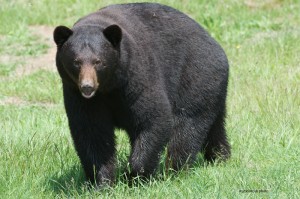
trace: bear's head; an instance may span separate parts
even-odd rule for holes
[[[90,98],[94,96],[97,91],[110,87],[111,74],[115,71],[119,63],[119,54],[120,44],[122,37],[122,31],[120,27],[116,25],[111,25],[103,29],[99,26],[88,25],[84,26],[80,26],[70,29],[64,26],[59,26],[54,29],[54,40],[57,46],[57,53],[56,57],[58,70],[63,80],[68,79],[74,85],[78,87],[83,97]]]

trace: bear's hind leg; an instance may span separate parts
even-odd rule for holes
[[[211,162],[214,161],[218,158],[222,159],[220,160],[225,160],[229,158],[231,153],[230,146],[228,142],[224,125],[224,120],[225,114],[221,113],[216,119],[210,130],[209,134],[208,134],[206,142],[204,146],[204,159]]]

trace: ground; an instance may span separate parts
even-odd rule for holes
[[[48,46],[46,53],[39,56],[23,56],[7,55],[9,54],[4,55],[0,55],[0,63],[6,64],[12,61],[20,62],[15,70],[11,75],[16,78],[32,74],[40,70],[54,71],[56,72],[55,58],[56,50],[56,46],[53,40],[52,34],[54,29],[54,27],[47,26],[43,25],[30,26],[29,29],[33,35],[37,36],[41,42]],[[32,104],[32,102],[29,102],[21,98],[17,97],[6,97],[2,99],[0,97],[0,105],[7,105],[11,104],[18,105],[25,105]],[[47,106],[51,106],[51,103],[41,103],[35,102],[36,105]]]

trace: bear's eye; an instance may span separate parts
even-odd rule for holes
[[[101,64],[101,60],[99,59],[96,60],[92,63],[95,65],[100,65]]]
[[[77,59],[76,58],[73,62],[75,67],[78,68],[80,67],[81,63],[81,61]]]

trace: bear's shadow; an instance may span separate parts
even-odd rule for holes
[[[47,183],[49,191],[53,191],[57,194],[63,194],[70,197],[74,194],[79,195],[83,194],[87,191],[94,190],[93,186],[86,181],[85,177],[84,172],[79,162],[72,167],[63,169],[55,174],[51,176]],[[142,184],[146,187],[150,180],[160,181],[164,181],[167,179],[176,179],[182,171],[175,172],[170,170],[166,173],[164,161],[165,158],[163,156],[163,161],[161,161],[158,167],[158,174],[153,177],[149,179],[140,179],[132,181],[128,180],[126,173],[128,173],[128,168],[125,166],[121,166],[121,168],[117,168],[116,175],[116,184],[122,183],[129,188],[137,187]],[[198,157],[195,163],[191,166],[190,166],[188,170],[197,167],[201,167],[204,169],[207,165],[207,164],[202,157]],[[186,169],[183,170],[186,171]]]
[[[84,193],[88,188],[88,184],[85,180],[85,177],[83,169],[82,169],[80,164],[77,164],[69,168],[63,169],[50,177],[47,181],[47,188],[51,191],[56,192],[54,193],[59,194],[63,193],[63,194],[68,196],[72,196],[72,192],[80,195]]]

